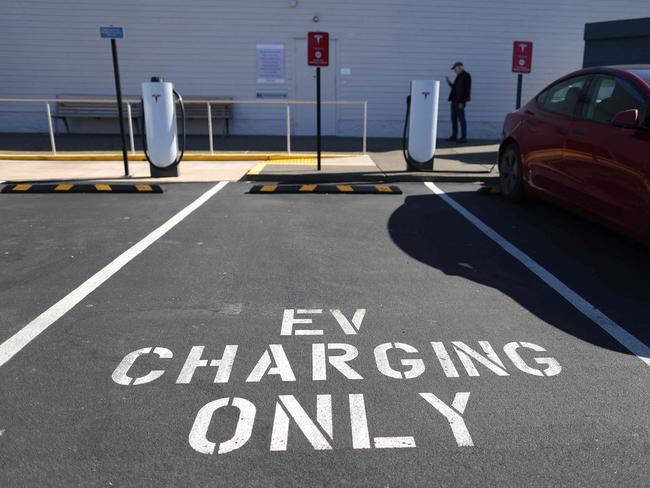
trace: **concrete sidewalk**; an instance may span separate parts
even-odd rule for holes
[[[359,144],[358,138],[325,137],[323,146],[331,158],[323,159],[322,170],[317,172],[315,155],[311,150],[316,143],[314,137],[293,137],[292,142],[293,153],[278,154],[286,140],[280,136],[230,136],[215,139],[217,151],[214,157],[201,153],[189,153],[181,165],[179,178],[154,179],[160,182],[197,182],[226,180],[277,181],[313,181],[330,182],[353,181],[389,182],[412,181],[449,181],[453,182],[480,181],[485,182],[494,180],[499,176],[494,169],[498,146],[494,141],[475,141],[463,146],[439,141],[433,171],[420,172],[408,171],[403,157],[400,139],[374,138],[368,140],[368,154],[354,153],[354,147]],[[51,157],[45,146],[42,134],[20,134],[14,140],[0,133],[0,154],[6,158],[16,154],[16,159],[0,160],[0,181],[26,182],[49,181],[116,181],[125,179],[118,151],[111,155],[110,162],[89,153],[88,149],[100,148],[103,152],[120,147],[116,135],[70,135],[62,136],[66,152],[64,156],[83,157],[77,161],[49,161],[37,160],[19,161],[18,158],[27,157],[26,151],[38,155],[40,150],[45,158]],[[131,180],[150,181],[148,165],[141,161],[131,161]],[[196,150],[207,143],[206,136],[190,136],[187,150]],[[299,151],[310,151],[304,154],[295,154]],[[271,151],[277,153],[269,157]],[[216,158],[220,161],[207,161]]]
[[[495,164],[497,158],[498,144],[488,143],[463,146],[453,146],[446,144],[436,150],[433,171],[410,171],[407,167],[401,150],[371,152],[367,155],[350,158],[340,158],[331,160],[320,172],[315,170],[315,160],[302,164],[294,163],[282,165],[278,160],[272,165],[262,165],[259,171],[253,170],[246,176],[251,181],[282,181],[287,182],[310,181],[332,182],[353,181],[392,182],[419,181],[458,182],[487,182],[494,181],[499,177]],[[350,161],[350,164],[337,164],[338,161]],[[362,157],[367,158],[368,164],[363,163]],[[356,165],[351,161],[357,161]]]
[[[85,160],[66,161],[0,160],[0,181],[17,183],[58,182],[78,182],[83,181],[104,182],[129,181],[169,183],[178,182],[203,182],[252,180],[259,176],[266,180],[275,180],[277,175],[289,172],[300,179],[313,172],[316,179],[326,179],[333,174],[348,174],[347,180],[354,179],[354,175],[365,172],[377,175],[376,178],[381,178],[382,173],[369,156],[365,155],[322,159],[322,170],[319,174],[316,170],[316,158],[312,157],[277,159],[263,159],[244,161],[229,160],[221,161],[183,161],[179,168],[179,177],[151,178],[148,163],[140,161],[129,161],[130,177],[124,177],[123,161]]]
[[[384,157],[379,164],[368,155],[322,159],[321,170],[317,171],[316,158],[286,159],[247,161],[185,161],[181,163],[178,177],[162,178],[151,178],[148,163],[137,161],[130,161],[130,176],[125,178],[122,161],[96,161],[92,160],[68,161],[0,160],[0,182],[67,182],[92,181],[101,182],[130,180],[165,183],[184,182],[234,181],[245,180],[249,181],[320,182],[349,182],[454,181],[458,182],[471,181],[487,182],[495,179],[498,175],[490,170],[490,164],[463,163],[451,158],[435,158],[435,172],[414,172],[405,170],[396,157]]]
[[[243,178],[249,170],[255,166],[256,161],[190,161],[182,162],[178,177],[162,178],[151,178],[148,163],[137,161],[129,162],[130,177],[124,177],[123,163],[119,161],[0,161],[0,181],[9,182],[78,182],[82,181],[105,182],[127,181],[168,183],[183,182],[237,181]]]

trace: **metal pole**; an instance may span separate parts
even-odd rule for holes
[[[321,74],[320,72],[321,68],[317,66],[316,70],[317,92],[317,170],[320,171],[321,169]]]
[[[209,143],[210,155],[214,154],[213,141],[213,133],[212,120],[211,105],[208,101],[207,106],[208,125],[209,137]]]
[[[116,42],[113,37],[111,40],[111,48],[112,52],[114,73],[116,89],[119,122],[120,126],[120,130],[125,176],[129,176],[129,166],[125,135],[123,115],[122,98],[120,78],[118,60]]]
[[[56,151],[55,138],[53,128],[53,127],[50,104],[46,102],[46,108],[48,120],[48,125],[52,152],[55,156],[56,155]]]
[[[522,89],[523,76],[522,74],[518,74],[517,83],[517,92],[516,105],[516,109],[518,109],[521,107]]]
[[[287,149],[287,153],[291,153],[291,121],[290,110],[290,106],[287,102],[286,107],[286,127]]]
[[[367,101],[364,101],[363,104],[363,153],[365,154],[367,151]]]
[[[129,129],[129,133],[131,152],[133,154],[135,154],[134,136],[133,132],[132,115],[131,104],[127,102],[127,113]]]

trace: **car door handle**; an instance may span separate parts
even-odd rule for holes
[[[586,134],[585,132],[579,129],[573,129],[572,132],[575,135],[581,136],[585,136]]]

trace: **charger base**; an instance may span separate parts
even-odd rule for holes
[[[151,177],[155,178],[168,177],[175,177],[179,176],[178,165],[175,165],[171,167],[164,168],[160,168],[151,164],[149,164]]]

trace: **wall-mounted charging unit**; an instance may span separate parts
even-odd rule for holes
[[[439,91],[439,80],[412,80],[410,86],[410,94],[407,98],[407,106],[403,137],[403,151],[405,160],[409,169],[419,171],[433,170],[433,163],[436,146]]]
[[[150,82],[142,83],[143,127],[142,131],[144,152],[150,164],[151,177],[161,177],[178,176],[178,166],[184,155],[186,134],[184,105],[181,97],[170,82],[165,82],[159,77],[152,77]],[[182,132],[179,144],[179,137],[177,127],[176,98],[180,109]]]

